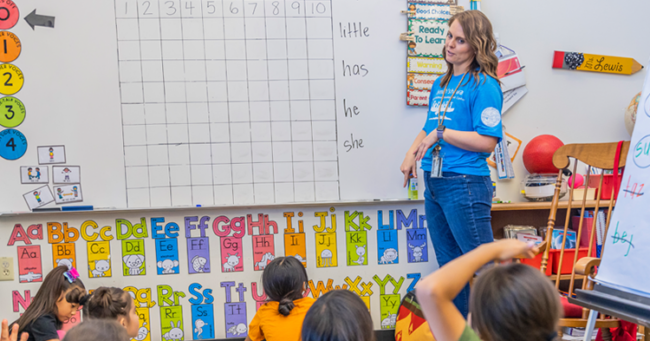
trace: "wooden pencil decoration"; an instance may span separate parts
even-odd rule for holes
[[[642,65],[632,58],[599,55],[570,52],[555,51],[553,63],[553,68],[557,68],[573,70],[630,75],[635,73],[643,69]]]

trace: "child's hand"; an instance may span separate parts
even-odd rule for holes
[[[539,248],[533,244],[520,241],[516,239],[502,239],[491,244],[491,247],[495,248],[496,255],[496,259],[502,261],[509,260],[516,257],[521,256],[524,258],[534,258],[537,253],[539,253]]]
[[[12,328],[12,332],[10,337],[8,327],[8,322],[6,319],[2,319],[2,329],[0,335],[0,341],[17,341],[18,339],[18,332],[19,328],[18,324],[14,324]],[[22,333],[20,340],[21,341],[26,341],[28,338],[28,333]]]

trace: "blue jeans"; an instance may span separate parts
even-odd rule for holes
[[[443,266],[454,259],[476,248],[481,244],[493,242],[493,234],[491,226],[491,205],[493,188],[490,176],[482,176],[466,175],[444,172],[442,178],[430,178],[430,172],[424,172],[426,188],[425,195],[425,210],[428,227],[439,266]],[[469,283],[463,289],[453,301],[456,306],[466,319],[469,311]]]

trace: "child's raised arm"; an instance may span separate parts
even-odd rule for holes
[[[495,260],[507,260],[521,255],[531,259],[538,251],[537,247],[514,239],[505,239],[500,241],[482,245],[470,252],[452,261],[423,279],[416,287],[417,298],[436,341],[458,341],[462,335],[467,323],[453,303],[453,300],[479,269],[488,262]]]
[[[12,327],[12,330],[11,335],[9,334],[8,321],[5,319],[2,320],[1,328],[0,341],[17,341],[18,337],[19,325],[15,323]],[[21,338],[20,336],[20,341],[26,341],[29,337],[28,333],[22,333]]]

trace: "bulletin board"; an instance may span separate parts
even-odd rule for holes
[[[258,308],[267,300],[261,280],[264,267],[277,256],[294,256],[305,264],[309,279],[306,296],[316,298],[334,289],[346,289],[358,294],[370,310],[376,330],[394,328],[399,305],[405,294],[413,289],[419,280],[437,268],[422,206],[409,204],[369,204],[349,206],[316,206],[298,209],[199,209],[175,210],[164,213],[159,210],[59,214],[22,215],[0,218],[0,239],[4,245],[0,257],[10,257],[15,275],[14,281],[0,281],[0,293],[3,303],[0,314],[4,318],[16,320],[31,302],[46,275],[57,265],[75,266],[88,290],[103,286],[116,286],[130,292],[135,299],[140,320],[140,334],[135,341],[178,340],[171,328],[181,328],[180,340],[246,337],[249,324]],[[67,330],[80,321],[77,315],[63,327]]]

